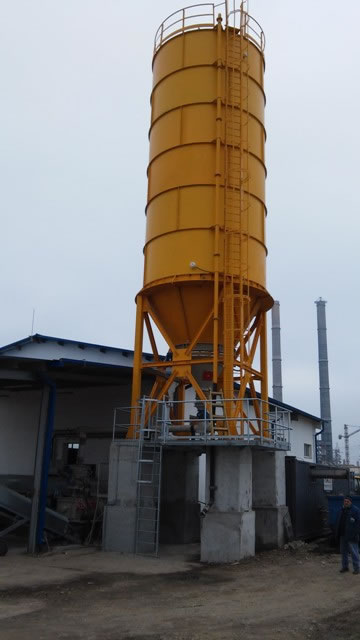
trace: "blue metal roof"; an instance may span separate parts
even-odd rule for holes
[[[322,419],[321,418],[308,413],[300,409],[290,405],[278,400],[277,400],[270,397],[268,399],[269,404],[272,404],[288,410],[294,413],[302,415],[314,421],[321,423]]]
[[[60,338],[58,337],[48,336],[36,333],[36,334],[27,337],[4,346],[0,348],[0,355],[4,354],[9,351],[14,349],[18,349],[28,344],[35,343],[41,343],[52,342],[61,345],[69,344],[84,348],[88,347],[98,349],[103,352],[108,352],[106,351],[117,353],[126,356],[131,355],[132,357],[135,351],[132,350],[93,343],[89,343],[82,341]],[[154,358],[152,353],[143,352],[144,358],[150,361]],[[164,359],[161,355],[159,359]]]
[[[14,349],[19,349],[23,346],[33,343],[41,343],[52,342],[61,345],[71,344],[77,346],[81,349],[86,347],[98,349],[102,352],[110,352],[123,355],[124,357],[133,356],[134,352],[133,350],[126,349],[93,343],[50,336],[47,336],[37,333],[4,346],[0,348],[0,356]],[[280,407],[301,415],[310,419],[313,421],[321,423],[322,422],[321,418],[308,413],[300,409],[269,397],[269,403]],[[143,352],[143,356],[145,360],[152,361],[154,357],[152,353]],[[61,360],[65,362],[71,360],[66,358],[61,358]],[[164,360],[164,355],[159,357]],[[108,366],[117,366],[116,364]],[[77,362],[82,361],[80,358]]]

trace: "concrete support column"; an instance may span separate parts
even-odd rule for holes
[[[133,553],[135,549],[136,512],[137,492],[137,476],[138,442],[133,440],[125,440],[121,442],[113,442],[110,449],[109,468],[108,503],[104,511],[103,547],[105,551],[119,551],[125,553]]]
[[[162,472],[162,483],[160,517],[160,543],[171,544],[183,544],[200,541],[200,512],[198,500],[199,478],[199,454],[191,450],[185,451],[166,449],[163,451]]]
[[[255,527],[255,535],[256,549],[263,549],[278,548],[284,544],[284,516],[287,511],[286,502],[285,467],[285,453],[273,451],[253,450],[252,454],[253,460],[253,508],[256,514]]]
[[[214,453],[214,471],[211,475],[214,479],[214,501],[209,510],[202,521],[201,534],[201,562],[223,563],[236,561],[246,557],[253,556],[255,552],[255,514],[252,510],[252,460],[251,449],[246,447],[216,447]],[[210,451],[207,455],[207,463],[210,462]]]
[[[198,499],[199,473],[199,457],[197,453],[191,450],[187,451],[169,450],[164,449],[163,453],[161,487],[160,524],[160,542],[172,544],[198,541],[200,536],[200,517]],[[133,553],[135,549],[136,515],[137,509],[137,477],[138,441],[125,440],[112,444],[110,449],[108,502],[104,514],[103,547],[105,551],[119,551],[125,553]]]

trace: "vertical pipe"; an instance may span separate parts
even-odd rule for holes
[[[273,398],[282,402],[283,398],[282,391],[282,374],[281,351],[280,315],[280,305],[279,301],[275,301],[272,310],[272,361],[273,383]]]
[[[317,307],[318,352],[319,366],[320,409],[322,422],[323,420],[324,428],[322,435],[322,462],[331,463],[333,458],[332,443],[332,426],[331,419],[330,396],[327,343],[325,301],[320,297],[315,303]]]
[[[215,483],[215,466],[216,462],[215,453],[215,447],[211,446],[208,450],[210,455],[210,461],[209,484],[209,507],[213,505],[215,501],[215,492],[216,488]]]

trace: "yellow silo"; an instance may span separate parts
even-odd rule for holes
[[[164,21],[156,34],[153,62],[153,88],[151,97],[150,158],[148,169],[147,225],[144,252],[144,285],[137,297],[137,311],[132,405],[138,404],[141,385],[141,371],[149,365],[159,373],[152,391],[152,398],[162,399],[173,383],[178,384],[177,399],[183,398],[185,386],[191,384],[200,398],[208,398],[207,388],[221,392],[224,398],[234,400],[226,410],[234,415],[243,415],[242,399],[247,391],[256,399],[256,384],[260,383],[261,399],[267,403],[266,312],[274,303],[266,288],[265,201],[264,114],[265,96],[263,88],[264,62],[264,38],[261,28],[246,12],[243,5],[231,11],[225,2],[217,5],[198,5],[177,12]],[[151,324],[157,326],[169,346],[170,358],[167,362],[160,360]],[[141,359],[144,325],[148,332],[154,355],[154,362],[144,364]],[[127,437],[134,437],[131,428]]]

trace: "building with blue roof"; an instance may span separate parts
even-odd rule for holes
[[[86,474],[90,468],[94,474],[101,471],[102,483],[106,477],[110,446],[113,439],[114,411],[120,407],[124,425],[115,434],[117,438],[125,437],[129,415],[133,361],[133,351],[126,349],[43,335],[35,334],[0,348],[0,483],[24,495],[31,495],[33,504],[30,522],[29,548],[33,552],[42,540],[44,525],[40,516],[50,501],[64,514],[77,515],[71,496],[61,496],[64,470],[70,468],[73,474]],[[321,428],[321,419],[304,411],[273,399],[270,404],[290,410],[292,417],[291,450],[289,454],[301,460],[315,461],[316,434]],[[148,367],[143,378],[142,394],[149,394],[154,380],[154,372]],[[145,352],[142,358],[150,363],[154,355]]]

